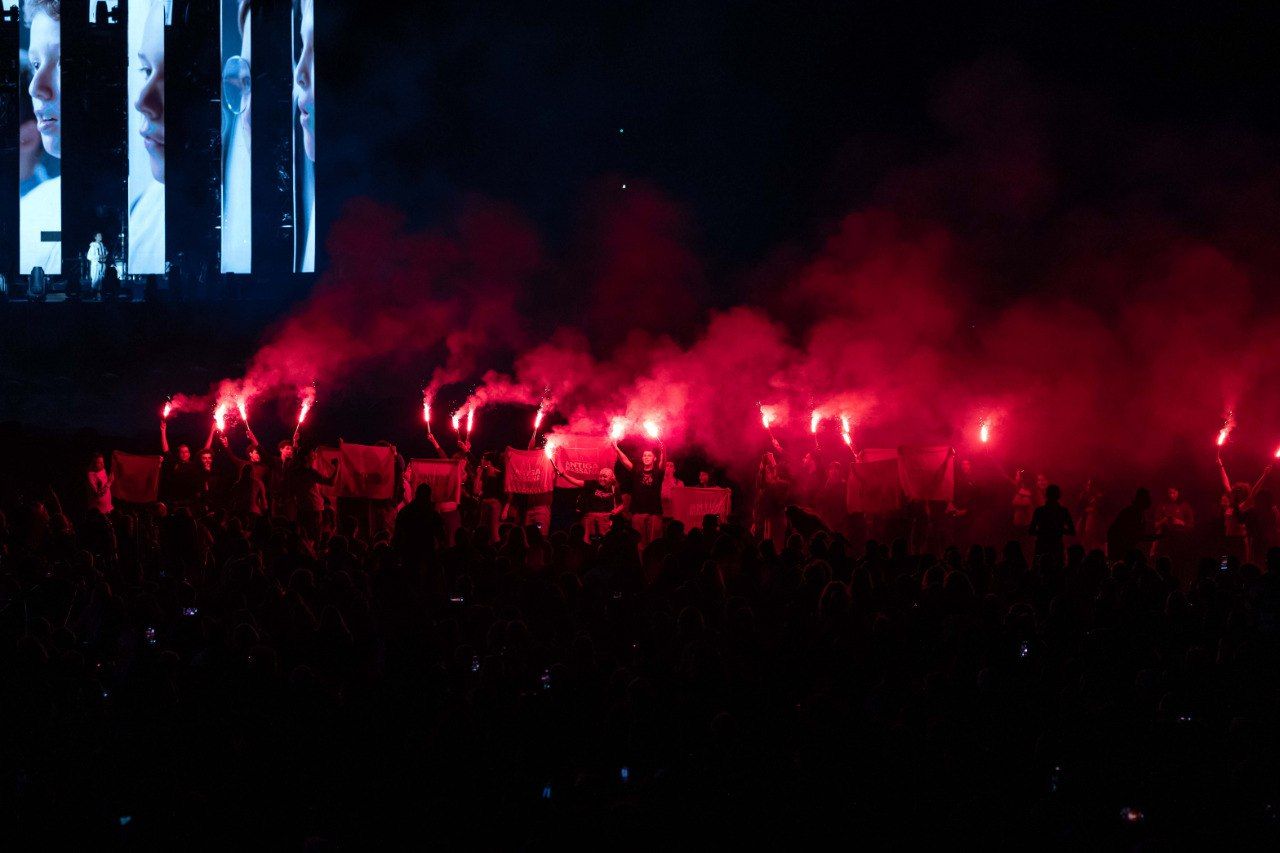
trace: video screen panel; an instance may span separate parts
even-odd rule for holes
[[[114,268],[122,278],[166,273],[174,262],[167,253],[167,230],[179,235],[184,227],[166,196],[166,42],[174,51],[173,27],[192,27],[193,0],[131,0],[126,14],[121,0],[5,0],[6,7],[17,6],[19,51],[17,252],[19,273],[27,276],[36,268],[71,285],[76,276],[94,292],[104,267]],[[259,50],[276,52],[257,77],[262,132],[271,134],[280,157],[260,167],[273,173],[269,199],[254,197],[264,189],[253,184],[253,0],[202,0],[215,17],[201,42],[219,55],[198,60],[199,50],[168,58],[175,80],[198,81],[188,67],[195,60],[212,75],[220,62],[220,91],[214,79],[182,90],[199,95],[196,103],[221,105],[220,151],[206,148],[208,168],[219,173],[209,192],[220,192],[220,221],[192,227],[218,229],[221,272],[253,273],[255,207],[261,217],[265,201],[285,238],[283,244],[260,246],[273,271],[315,272],[318,237],[315,0],[286,0],[260,21]],[[119,228],[114,213],[91,215],[95,202],[85,202],[86,180],[94,186],[94,198],[120,180]],[[64,45],[77,52],[79,76],[68,77],[69,85],[85,88],[64,113],[61,87]],[[81,170],[63,170],[62,147],[65,120],[74,124],[71,153]],[[169,129],[181,136],[183,103],[171,104]],[[113,110],[120,124],[94,126],[98,111]],[[178,257],[188,268],[220,261],[210,258]],[[64,270],[64,236],[75,244]],[[179,151],[203,151],[178,139]],[[110,170],[119,162],[118,178],[98,169]],[[68,223],[77,235],[63,234]],[[118,43],[108,31],[118,28]]]
[[[315,0],[294,0],[294,91],[295,187],[294,200],[296,245],[294,271],[302,273],[315,272],[316,226],[315,170],[316,156],[316,91],[315,68],[314,5]]]
[[[223,71],[222,82],[222,223],[221,270],[230,273],[248,273],[252,271],[252,159],[251,136],[251,41],[252,14],[249,0],[222,0],[221,35]]]
[[[127,97],[129,143],[128,148],[128,273],[133,275],[162,274],[166,271],[165,243],[165,27],[171,18],[172,0],[133,0],[128,18],[128,76]]]
[[[61,179],[61,9],[57,0],[24,0],[20,5],[19,55],[21,86],[19,101],[19,273],[27,276],[38,267],[48,276],[62,273],[61,223],[62,214]]]

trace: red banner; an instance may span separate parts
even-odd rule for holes
[[[686,530],[701,526],[705,515],[717,515],[722,522],[727,520],[731,511],[731,490],[724,488],[705,488],[677,486],[672,491],[672,516],[684,524]]]
[[[555,483],[555,476],[551,461],[542,450],[519,450],[507,447],[504,471],[505,491],[514,494],[539,494],[552,491]]]
[[[899,447],[899,465],[902,489],[907,496],[914,500],[937,501],[951,501],[954,496],[954,453],[951,447],[905,447]]]
[[[114,450],[111,461],[111,472],[114,479],[111,491],[114,500],[126,503],[151,503],[157,500],[163,456],[137,455]]]
[[[396,455],[394,447],[361,445],[341,442],[338,451],[339,466],[335,486],[337,496],[342,497],[378,500],[388,500],[395,497],[395,479]]]
[[[602,468],[613,469],[616,459],[616,452],[609,439],[601,436],[574,434],[555,434],[547,439],[555,444],[554,456],[556,466],[564,473],[577,479],[590,482],[595,479]],[[568,488],[572,485],[561,477],[557,477],[556,486],[560,488]]]
[[[410,500],[416,492],[418,485],[425,483],[430,485],[433,503],[457,502],[461,500],[462,488],[465,475],[465,459],[411,459],[409,463]]]
[[[877,449],[866,449],[861,452],[858,462],[852,465],[847,487],[847,508],[849,513],[877,513],[892,512],[901,506],[901,489],[898,454],[897,450]]]

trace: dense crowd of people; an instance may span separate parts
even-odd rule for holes
[[[102,455],[86,466],[83,500],[29,489],[0,514],[0,653],[4,809],[14,840],[87,839],[106,846],[365,846],[396,841],[471,847],[814,842],[834,836],[877,847],[929,840],[1093,846],[1271,844],[1280,839],[1278,640],[1280,581],[1275,509],[1264,481],[1237,485],[1224,475],[1220,550],[1192,553],[1194,515],[1172,488],[1156,508],[1145,489],[1112,516],[1092,483],[1072,502],[1049,479],[1018,472],[1003,492],[958,462],[954,501],[911,504],[883,517],[850,517],[839,500],[852,463],[768,450],[734,517],[708,517],[691,530],[671,519],[662,499],[678,468],[659,445],[617,449],[617,465],[545,498],[504,493],[499,456],[451,450],[469,463],[461,502],[438,502],[427,487],[389,502],[332,502],[323,488],[334,478],[304,442],[284,441],[268,456],[252,435],[242,457],[217,431],[200,447],[169,441],[159,502],[117,506]]]

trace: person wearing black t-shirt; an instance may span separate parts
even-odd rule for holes
[[[171,449],[167,432],[167,419],[162,419],[160,427],[161,447],[165,460],[162,485],[165,497],[175,505],[190,506],[204,499],[208,490],[209,470],[204,464],[193,459],[190,446],[184,442]],[[202,452],[209,452],[217,428],[212,427]]]
[[[505,515],[507,503],[503,470],[493,462],[493,454],[485,452],[482,456],[475,475],[473,490],[480,503],[480,528],[488,531],[490,543],[498,541],[501,521]]]
[[[556,468],[557,474],[573,487],[582,489],[578,503],[578,509],[585,529],[584,540],[589,543],[594,535],[602,537],[611,529],[613,518],[623,512],[624,505],[614,471],[610,468],[600,468],[595,482],[587,482],[571,476]]]
[[[636,466],[615,441],[615,449],[621,462],[631,472],[631,481],[625,504],[632,517],[632,523],[640,536],[640,545],[642,549],[662,534],[662,487],[664,476],[664,445],[659,441],[657,452],[647,447],[640,455],[640,465]]]

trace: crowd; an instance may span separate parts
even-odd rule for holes
[[[477,458],[462,503],[442,506],[428,490],[358,511],[325,499],[326,473],[305,445],[286,440],[268,457],[254,440],[240,455],[215,432],[196,452],[166,435],[161,501],[147,506],[115,506],[103,457],[90,459],[82,499],[30,490],[0,514],[1,798],[13,843],[86,841],[108,847],[358,847],[408,842],[452,847],[803,844],[835,837],[873,848],[962,839],[975,845],[1139,846],[1271,845],[1280,840],[1279,683],[1280,552],[1266,483],[1225,487],[1222,551],[1204,559],[1185,550],[1192,518],[1171,490],[1155,513],[1145,489],[1111,518],[1091,484],[1077,503],[1020,472],[1002,493],[959,464],[955,500],[876,518],[847,517],[830,497],[851,466],[769,452],[733,518],[708,517],[691,529],[664,517],[663,486],[675,473],[660,446],[626,450],[565,508],[501,492],[501,457]]]

